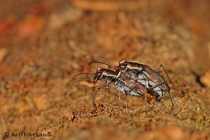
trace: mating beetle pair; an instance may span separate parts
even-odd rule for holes
[[[165,79],[158,73],[161,67],[164,70],[171,83],[173,84],[169,78],[167,73],[162,65],[160,65],[156,71],[151,68],[147,65],[137,63],[133,62],[127,62],[126,60],[122,60],[119,62],[119,66],[114,66],[106,60],[106,64],[105,62],[93,61],[88,64],[88,66],[93,63],[98,63],[105,64],[113,68],[114,70],[105,69],[101,67],[98,68],[95,74],[91,74],[89,75],[93,75],[94,83],[101,82],[99,81],[104,80],[106,81],[106,85],[101,87],[98,87],[95,93],[93,100],[94,101],[95,96],[98,90],[105,88],[109,88],[107,87],[112,83],[113,83],[114,88],[123,93],[127,95],[139,96],[147,98],[148,93],[151,95],[150,98],[155,96],[157,101],[161,100],[162,97],[164,92],[167,92],[170,98],[173,107],[176,109],[174,104],[170,95],[170,89]]]
[[[157,73],[159,70],[161,66],[164,70],[166,72],[163,66],[161,64],[157,71],[155,71],[149,67],[149,66],[137,63],[131,62],[127,62],[126,60],[122,60],[119,62],[119,66],[116,66],[110,65],[110,63],[107,64],[102,62],[91,62],[87,65],[89,65],[93,63],[100,63],[108,65],[115,69],[118,76],[117,77],[115,78],[120,78],[119,76],[122,75],[130,75],[125,77],[125,79],[128,79],[128,77],[133,81],[137,81],[135,82],[144,86],[143,87],[147,89],[150,93],[156,93],[156,100],[160,100],[163,96],[163,92],[170,92],[170,89],[167,83],[164,78]],[[95,78],[99,80],[100,80],[100,76],[98,76],[102,73],[103,74],[101,75],[106,76],[106,74],[103,75],[104,74],[100,71],[102,70],[97,70]],[[103,78],[102,76],[101,78]]]

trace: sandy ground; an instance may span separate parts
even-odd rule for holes
[[[184,139],[201,140],[210,138],[210,58],[209,7],[210,3],[206,0],[202,2],[198,1],[180,0],[176,2],[166,1],[155,2],[115,0],[86,1],[48,0],[44,1],[26,0],[0,1],[0,76],[1,80],[0,87],[0,139],[10,140],[17,139],[59,139],[123,139],[154,139],[158,140],[171,139],[177,140]],[[174,88],[163,71],[159,72],[166,80],[171,88],[172,97],[179,114],[175,115],[175,111],[171,106],[171,101],[166,93],[159,103],[153,99],[150,102],[151,106],[145,104],[144,99],[139,97],[120,95],[119,101],[118,92],[111,86],[105,90],[98,90],[93,107],[91,105],[93,96],[97,87],[93,85],[93,79],[83,74],[75,77],[78,81],[67,85],[75,74],[84,73],[94,74],[98,66],[109,69],[111,68],[103,64],[93,64],[87,67],[88,62],[99,61],[105,62],[105,59],[116,66],[123,59],[148,65],[155,70],[161,64],[165,67],[172,81],[178,89]],[[129,101],[126,109],[126,101]]]

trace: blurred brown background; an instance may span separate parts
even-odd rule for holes
[[[36,132],[43,133],[51,132],[50,136],[21,137],[21,139],[45,139],[102,139],[144,139],[166,139],[170,138],[177,139],[209,139],[209,125],[210,121],[209,114],[210,96],[209,92],[210,82],[210,9],[210,1],[188,0],[180,0],[176,1],[168,0],[157,1],[127,0],[47,0],[43,1],[35,0],[8,0],[0,2],[0,74],[1,82],[0,86],[1,102],[0,138],[7,139],[13,139],[12,132]],[[94,73],[99,64],[95,64],[88,70],[85,65],[94,59],[90,57],[82,58],[86,54],[95,55],[106,59],[116,66],[121,59],[147,64],[155,70],[161,63],[166,68],[173,82],[179,87],[192,91],[179,98],[180,91],[171,90],[175,97],[175,101],[182,114],[181,118],[152,110],[146,111],[138,103],[139,99],[135,97],[128,97],[132,107],[126,110],[123,102],[119,114],[117,93],[113,89],[106,91],[108,95],[104,96],[104,91],[100,91],[96,101],[97,109],[96,114],[84,115],[84,111],[90,104],[94,89],[90,83],[91,79],[75,84],[67,88],[64,95],[63,90],[66,83],[70,81],[73,75],[83,72]],[[9,132],[11,136],[5,136],[4,132]],[[166,97],[166,106],[168,101]],[[105,101],[101,102],[104,97]]]

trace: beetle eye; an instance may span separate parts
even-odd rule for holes
[[[94,81],[96,81],[100,79],[102,74],[102,72],[97,72],[94,77]]]

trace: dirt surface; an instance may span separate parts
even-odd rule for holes
[[[54,0],[38,1],[34,0],[0,1],[0,76],[1,80],[0,87],[0,139],[10,140],[17,139],[57,139],[150,139],[172,139],[176,140],[183,139],[199,140],[210,139],[210,41],[210,17],[209,13],[210,5],[209,1],[188,0],[168,1],[138,1],[114,0],[86,1],[78,0],[72,1],[62,0],[58,1]],[[149,105],[145,105],[144,99],[139,97],[120,95],[120,100],[116,90],[111,85],[108,89],[98,91],[95,100],[95,104],[91,106],[93,96],[97,87],[93,85],[92,77],[83,78],[87,75],[80,75],[75,78],[79,80],[66,86],[73,76],[80,73],[95,73],[97,67],[111,68],[102,64],[93,64],[87,67],[88,63],[92,61],[105,61],[104,59],[117,66],[120,60],[124,59],[148,65],[155,70],[162,64],[168,72],[170,78],[178,89],[173,88],[163,71],[159,72],[169,84],[174,102],[179,114],[175,116],[175,111],[171,107],[171,103],[167,93],[159,103],[152,98]],[[129,103],[126,109],[126,99]]]

